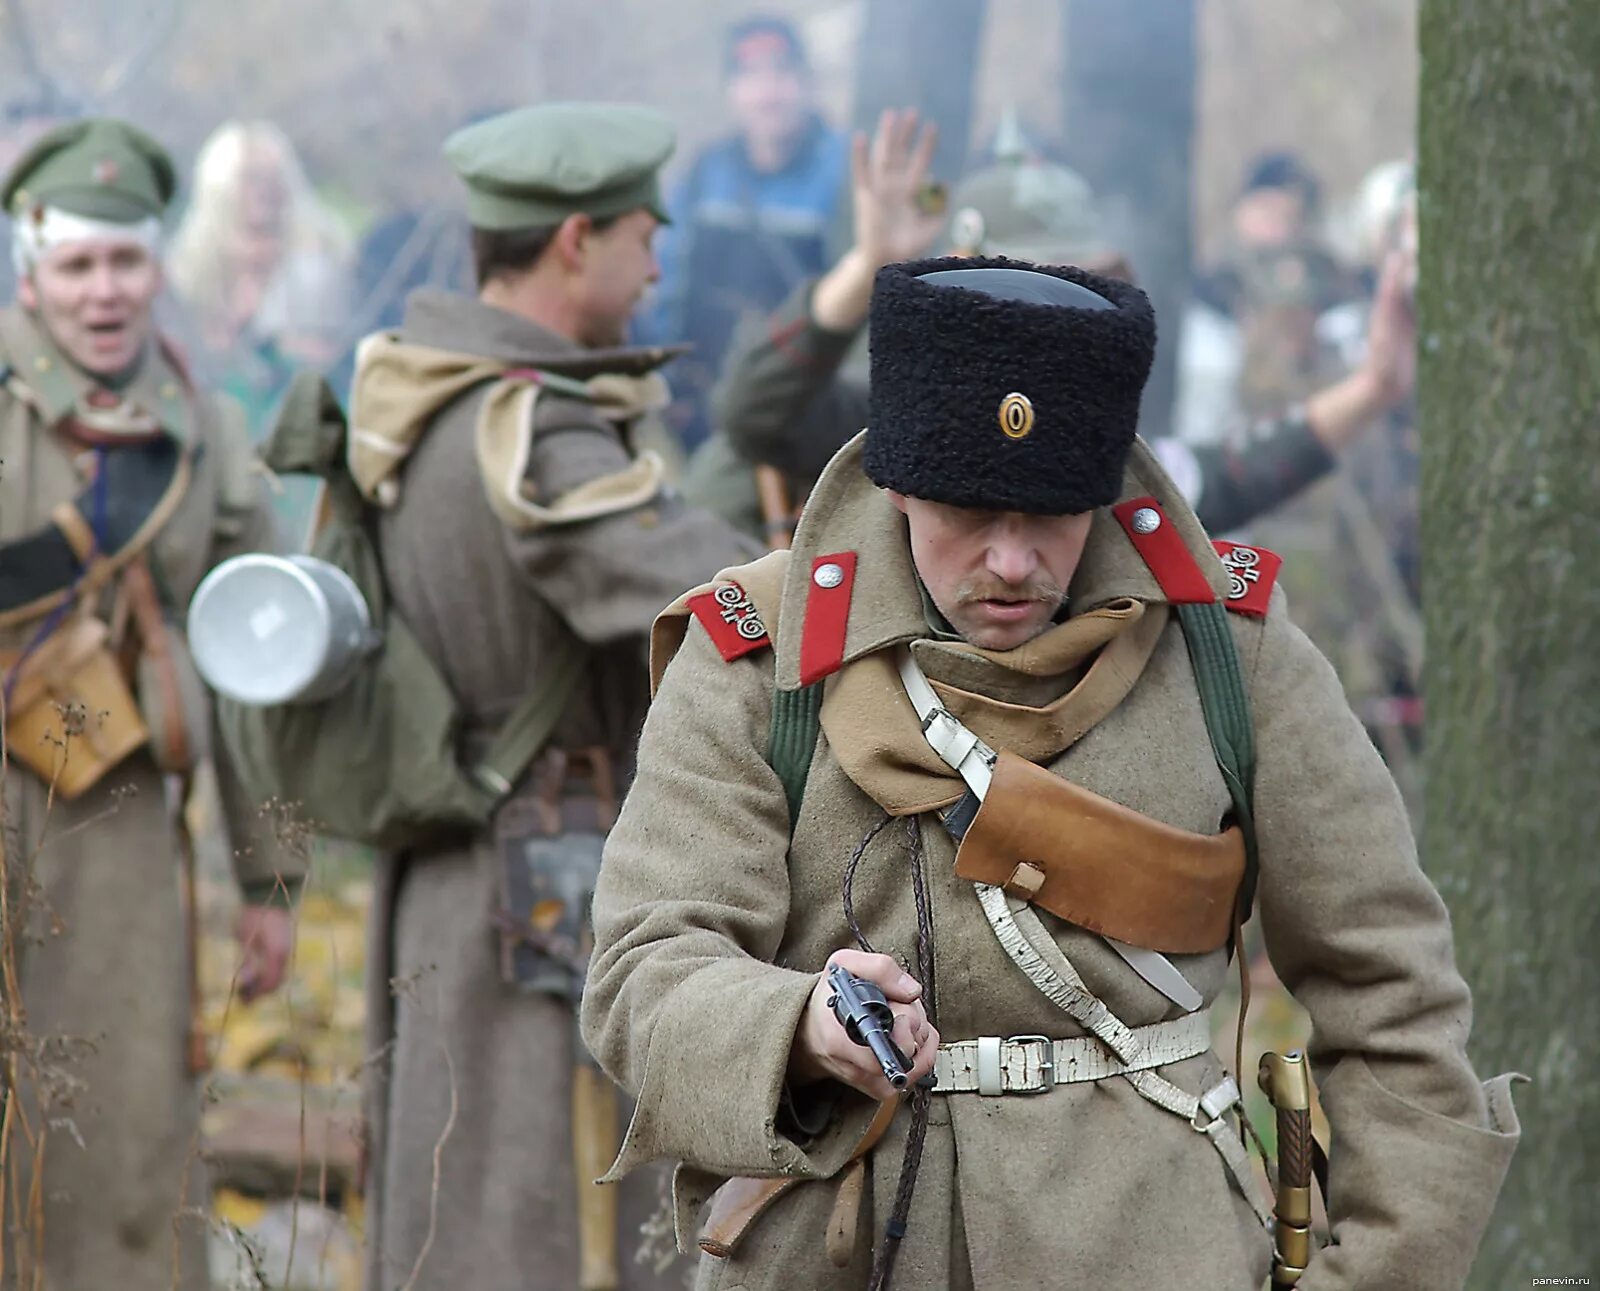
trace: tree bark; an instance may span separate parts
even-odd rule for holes
[[[855,124],[870,133],[883,109],[913,106],[940,128],[934,162],[934,174],[952,187],[965,170],[970,136],[974,78],[985,18],[985,0],[870,0],[866,3],[856,75]]]
[[[1141,286],[1151,297],[1158,321],[1158,349],[1143,403],[1141,430],[1151,436],[1169,432],[1176,387],[1176,344],[1191,277],[1191,205],[1190,162],[1195,119],[1195,0],[1069,0],[1064,28],[1066,81],[1063,98],[1067,160],[1092,185],[1115,241],[1129,255]]]
[[[1600,1225],[1593,1214],[1595,1150],[1600,1141],[1600,1088],[1593,1066],[1600,1025],[1600,863],[1600,345],[1600,7],[1591,0],[1422,0],[1420,27],[1420,367],[1427,712],[1425,864],[1453,909],[1461,968],[1476,992],[1475,1061],[1485,1075],[1514,1068],[1534,1077],[1520,1099],[1525,1135],[1472,1283],[1484,1289],[1531,1285],[1535,1277],[1600,1276]]]

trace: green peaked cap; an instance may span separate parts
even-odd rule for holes
[[[579,212],[601,220],[643,208],[664,223],[668,222],[659,187],[659,169],[673,152],[677,138],[670,122],[657,111],[639,106],[595,103],[555,103],[522,108],[470,125],[454,133],[445,143],[444,154],[466,185],[469,223],[491,231],[551,226]]]
[[[42,135],[13,165],[0,196],[0,206],[13,215],[41,206],[55,207],[80,216],[129,224],[163,214],[176,189],[176,171],[170,154],[153,137],[129,123],[109,118],[89,118],[61,124]]]

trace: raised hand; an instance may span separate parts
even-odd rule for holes
[[[919,258],[932,247],[944,225],[943,211],[930,211],[922,200],[937,139],[937,128],[929,122],[919,126],[919,115],[914,108],[884,110],[870,141],[859,131],[852,141],[852,187],[856,247],[873,269],[892,262]]]

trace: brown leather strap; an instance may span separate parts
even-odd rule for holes
[[[160,750],[160,762],[164,769],[171,771],[187,770],[192,765],[181,688],[176,669],[169,632],[161,611],[159,600],[145,554],[141,551],[129,561],[122,574],[122,581],[142,644],[142,653],[151,663],[161,691],[164,749]]]
[[[607,833],[616,820],[622,796],[617,758],[605,747],[593,746],[571,751],[550,746],[538,755],[531,768],[531,792],[519,792],[501,808],[499,819],[500,832],[535,833],[554,838],[567,833]]]
[[[96,554],[98,546],[92,526],[73,502],[65,500],[51,510],[50,519],[66,540],[80,564],[87,566]]]
[[[1200,835],[1157,821],[1075,784],[1010,752],[1001,752],[981,808],[962,840],[956,859],[956,872],[966,879],[1003,888],[1080,927],[1141,947],[1168,953],[1203,953],[1226,944],[1246,863],[1242,832],[1235,826],[1217,835]]]
[[[163,494],[132,536],[117,550],[96,560],[83,579],[0,612],[0,628],[33,622],[67,601],[78,599],[95,591],[145,549],[170,519],[184,499],[193,474],[192,453],[185,452],[178,457],[171,480]],[[64,525],[75,525],[69,517],[52,513],[52,523],[76,551],[79,542]]]

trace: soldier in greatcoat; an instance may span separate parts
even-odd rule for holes
[[[369,337],[359,349],[351,405],[354,472],[380,513],[377,538],[394,608],[448,684],[464,718],[462,757],[473,759],[531,695],[546,694],[558,718],[489,829],[430,839],[381,859],[373,913],[368,1017],[373,1065],[368,1286],[417,1288],[575,1286],[614,1264],[626,1288],[663,1284],[652,1263],[634,1259],[665,1184],[644,1176],[625,1190],[621,1219],[606,1237],[587,1190],[605,1162],[575,1164],[575,1132],[604,1138],[609,1088],[577,1043],[575,1013],[592,870],[630,775],[633,748],[648,700],[645,637],[659,607],[752,548],[718,519],[687,507],[666,481],[659,414],[668,397],[659,369],[674,351],[626,344],[628,318],[658,272],[652,239],[664,216],[657,175],[675,145],[672,126],[653,111],[624,105],[548,104],[496,116],[452,135],[445,154],[466,185],[478,295],[414,292],[399,331]]]
[[[248,799],[213,737],[209,695],[191,665],[181,623],[202,577],[226,557],[274,545],[268,486],[252,455],[241,410],[195,386],[178,351],[153,328],[152,307],[161,286],[161,219],[176,186],[172,160],[157,141],[122,121],[89,118],[52,129],[14,164],[3,190],[19,297],[0,313],[0,672],[4,680],[8,764],[5,777],[6,955],[15,954],[27,1034],[9,1034],[18,1082],[7,1149],[6,1275],[32,1287],[32,1252],[42,1231],[42,1285],[55,1291],[97,1286],[146,1291],[207,1288],[205,1225],[194,1216],[207,1202],[197,1136],[202,1039],[196,1032],[192,870],[183,814],[191,773],[216,748],[221,801],[246,902],[238,926],[245,947],[239,985],[247,996],[281,981],[290,941],[288,902],[302,867],[272,814]],[[29,1178],[38,1178],[40,1211],[30,1216]],[[40,1144],[42,1175],[25,1169]]]
[[[681,1241],[701,1249],[700,1288],[863,1287],[1142,1286],[1259,1288],[1287,1235],[1283,1200],[1260,1197],[1235,1121],[1243,1074],[1214,1050],[1206,1017],[1253,908],[1279,976],[1312,1015],[1311,1058],[1333,1135],[1328,1207],[1333,1239],[1298,1281],[1308,1291],[1462,1286],[1519,1133],[1506,1075],[1481,1083],[1465,1055],[1470,1009],[1443,903],[1419,867],[1401,800],[1326,663],[1287,617],[1272,552],[1212,541],[1134,430],[1155,339],[1150,305],[1136,287],[1078,270],[950,258],[884,267],[873,290],[870,420],[822,473],[790,550],[729,571],[668,609],[654,631],[656,695],[641,741],[637,781],[609,838],[595,904],[596,948],[583,1009],[584,1035],[638,1105],[612,1178],[652,1159],[675,1160]],[[902,1094],[838,1022],[824,968],[838,964],[882,990],[911,1082]]]

